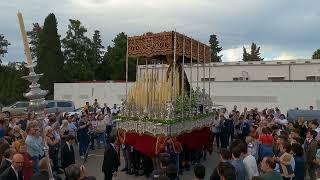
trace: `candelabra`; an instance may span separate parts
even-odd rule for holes
[[[43,90],[40,88],[40,84],[37,83],[40,78],[44,74],[36,74],[34,70],[35,66],[38,64],[34,63],[29,64],[29,63],[25,65],[29,70],[29,75],[27,76],[23,76],[22,78],[27,80],[32,84],[28,86],[30,87],[29,92],[25,93],[24,95],[30,102],[29,108],[35,113],[36,118],[41,126],[44,126],[44,113],[44,109],[46,105],[45,101],[45,97],[48,93],[48,91],[47,90]],[[42,129],[42,137],[44,144],[43,150],[44,150],[48,165],[49,180],[54,180],[53,175],[52,169],[49,156],[49,147],[48,147],[44,130],[44,127]]]

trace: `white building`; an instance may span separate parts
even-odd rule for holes
[[[236,105],[240,108],[246,107],[250,108],[257,107],[261,109],[268,107],[279,107],[284,113],[289,109],[297,107],[305,109],[312,105],[317,109],[320,109],[320,60],[291,60],[289,61],[273,61],[251,62],[239,62],[217,63],[199,65],[198,70],[196,64],[192,68],[192,87],[196,89],[197,85],[202,89],[204,87],[208,93],[210,83],[210,94],[215,104],[225,105],[228,109]],[[121,98],[125,97],[125,83],[55,83],[54,99],[66,99],[73,100],[78,108],[86,101],[92,102],[96,98],[102,102],[106,102],[109,104],[120,103]],[[166,70],[167,66],[163,65],[149,66],[140,65],[138,68],[138,76],[143,74],[146,70],[150,71],[158,72],[159,76],[164,75]],[[187,64],[185,67],[186,74],[190,82],[191,77],[190,73],[191,67]]]

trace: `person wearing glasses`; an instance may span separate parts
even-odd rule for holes
[[[39,160],[39,156],[43,154],[42,147],[42,139],[40,135],[39,137],[40,131],[39,124],[36,122],[32,122],[28,125],[27,130],[27,132],[28,134],[26,139],[25,142],[27,146],[27,150],[31,157],[31,158],[34,162],[34,164],[33,169],[34,173],[38,172],[38,167],[37,165]]]

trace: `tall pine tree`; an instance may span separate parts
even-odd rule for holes
[[[219,47],[219,42],[216,35],[215,34],[211,34],[213,35],[210,35],[209,41],[211,52],[212,61],[215,62],[221,62],[221,59],[222,55],[217,55],[222,51],[222,47]]]
[[[79,20],[75,20],[69,19],[70,23],[68,26],[68,30],[66,33],[66,37],[62,40],[62,44],[64,49],[64,55],[66,59],[65,69],[66,81],[87,80],[93,80],[95,75],[94,70],[92,67],[93,61],[92,41],[84,35],[88,30],[83,26]]]
[[[7,48],[10,44],[1,33],[0,36],[0,63],[1,65],[2,61],[1,57],[4,57],[4,54],[8,53],[7,52]]]
[[[38,50],[39,56],[37,62],[38,63],[37,67],[39,72],[44,74],[40,81],[42,88],[49,90],[48,98],[50,99],[53,98],[54,82],[64,82],[64,73],[63,69],[64,65],[64,57],[61,50],[60,36],[58,35],[57,28],[57,21],[55,15],[51,12],[46,18],[42,29],[39,36],[39,41]]]
[[[262,61],[265,59],[261,57],[260,56],[260,47],[256,47],[258,46],[254,43],[252,43],[251,48],[251,53],[248,53],[245,47],[243,47],[243,61]]]
[[[107,51],[104,56],[103,61],[103,66],[98,70],[100,79],[111,80],[125,80],[126,56],[127,36],[124,32],[120,32],[113,40],[113,45],[107,47]],[[128,63],[128,80],[132,81],[135,80],[136,74],[136,60],[132,58],[129,58]]]
[[[33,28],[32,30],[27,32],[28,37],[30,41],[29,43],[30,47],[31,55],[33,59],[39,57],[39,45],[40,37],[40,33],[42,29],[40,25],[38,24],[40,23],[33,23]]]
[[[320,49],[318,49],[313,53],[312,58],[313,59],[320,59]]]

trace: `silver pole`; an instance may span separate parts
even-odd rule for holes
[[[200,48],[200,45],[198,40],[198,49],[197,53],[198,51],[197,60],[197,90],[199,86],[199,62],[200,50],[199,52]]]
[[[183,52],[182,67],[182,74],[181,78],[182,78],[181,86],[182,102],[183,107],[182,114],[182,118],[184,115],[184,67],[185,63],[184,65],[185,61],[185,36],[183,36]]]
[[[175,103],[176,97],[176,87],[177,89],[176,84],[176,73],[175,75],[176,69],[176,30],[174,33],[174,55],[173,70],[173,82],[174,80],[173,87],[173,91],[174,91],[173,96],[173,100]]]
[[[204,46],[203,51],[203,78],[202,76],[203,84],[203,89],[205,89],[205,45],[202,46]]]
[[[127,47],[126,54],[126,101],[128,101],[128,34],[127,36],[127,40],[126,49]]]
[[[138,77],[139,65],[138,67],[139,63],[138,56],[136,59],[136,82],[138,80],[139,76]]]
[[[192,114],[192,88],[193,78],[192,74],[193,76],[192,72],[193,70],[192,68],[193,64],[192,60],[193,62],[193,40],[191,36],[190,40],[191,38],[191,42],[190,55],[190,117]]]
[[[208,67],[209,65],[209,92],[208,93],[210,98],[211,98],[210,94],[211,96],[211,60],[212,62],[211,55],[209,61]]]

